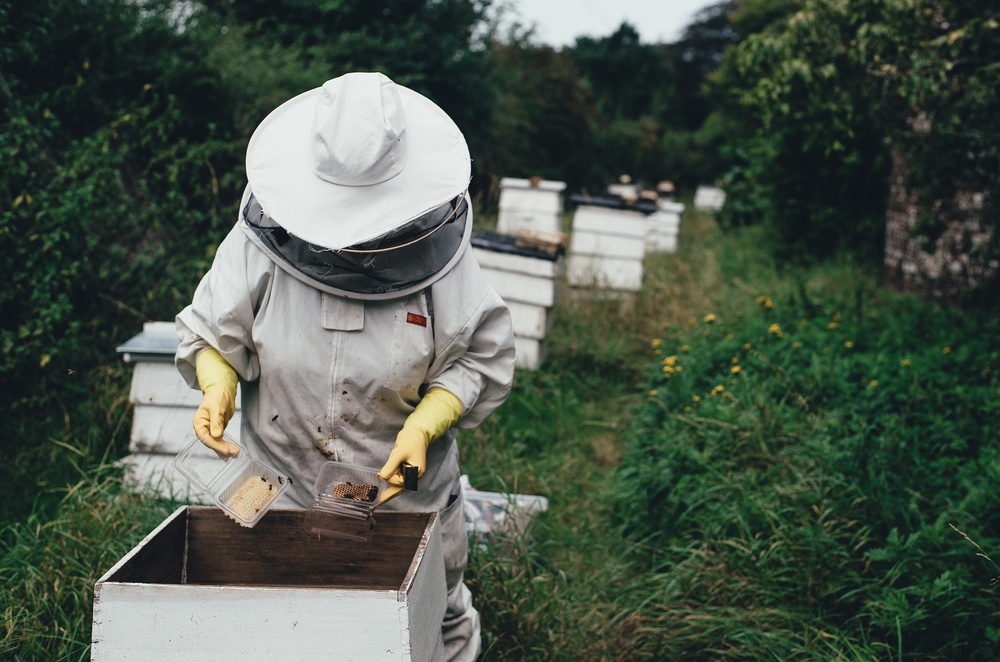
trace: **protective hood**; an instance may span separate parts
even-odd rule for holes
[[[294,277],[320,290],[353,299],[376,300],[404,296],[429,286],[445,275],[457,262],[469,245],[472,232],[472,213],[467,195],[460,196],[405,225],[378,238],[351,247],[333,250],[314,245],[293,235],[267,215],[248,187],[242,205],[240,226],[248,236],[275,264]]]

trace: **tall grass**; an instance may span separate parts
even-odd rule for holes
[[[1000,621],[992,579],[1000,573],[990,558],[1000,546],[997,444],[990,428],[997,412],[999,355],[993,346],[997,324],[879,289],[876,278],[842,262],[795,270],[773,262],[754,229],[721,233],[710,216],[689,211],[683,217],[680,253],[648,257],[643,290],[627,300],[586,298],[563,290],[542,369],[518,374],[509,401],[478,430],[460,435],[463,468],[478,489],[546,495],[550,509],[535,518],[529,536],[472,545],[467,577],[484,620],[485,660],[803,659],[808,660],[988,659],[999,651]],[[167,504],[125,493],[112,470],[84,456],[56,508],[42,508],[0,534],[1,659],[87,659],[93,582],[171,511]],[[115,398],[101,396],[97,408],[121,417]],[[102,439],[96,432],[82,454],[92,459]]]

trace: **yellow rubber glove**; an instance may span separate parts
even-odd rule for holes
[[[464,408],[457,396],[442,388],[433,388],[427,392],[414,410],[408,417],[396,438],[395,444],[386,463],[379,472],[379,477],[388,482],[390,486],[383,493],[380,504],[390,500],[404,491],[401,467],[403,463],[417,467],[418,479],[423,476],[426,470],[426,459],[427,449],[431,443],[442,435],[461,419]]]
[[[235,370],[221,355],[215,348],[207,348],[198,354],[196,360],[196,374],[203,393],[203,400],[193,419],[195,434],[202,443],[213,450],[223,459],[239,455],[239,448],[233,444],[222,439],[225,428],[235,413],[235,399],[238,382],[238,376]]]

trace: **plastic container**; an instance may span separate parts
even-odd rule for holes
[[[305,516],[305,526],[310,533],[327,534],[352,540],[367,540],[374,527],[373,510],[379,503],[388,484],[378,476],[378,469],[331,461],[322,465],[314,485],[315,499]]]
[[[197,438],[177,455],[173,462],[175,468],[208,497],[228,516],[242,526],[252,528],[266,513],[290,484],[288,477],[270,466],[258,460],[250,458],[246,449],[229,437],[224,435],[224,440],[237,446],[241,451],[235,458],[222,459]]]

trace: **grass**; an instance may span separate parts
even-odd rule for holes
[[[529,537],[473,546],[467,576],[484,621],[485,660],[793,659],[816,660],[989,659],[1000,640],[1000,620],[992,579],[999,574],[990,557],[1000,543],[997,489],[1000,465],[992,435],[1000,357],[991,345],[996,331],[987,323],[879,288],[877,278],[844,261],[797,270],[773,263],[756,229],[721,232],[710,216],[689,210],[683,219],[679,254],[648,256],[643,290],[628,300],[594,300],[561,294],[546,362],[535,372],[519,372],[510,399],[478,429],[460,436],[462,466],[477,489],[546,495],[550,509],[535,518]],[[93,581],[169,513],[170,505],[126,494],[107,465],[91,469],[82,463],[56,508],[43,508],[3,531],[0,564],[5,630],[0,630],[0,659],[87,659]],[[118,412],[110,395],[99,402],[101,411]]]

